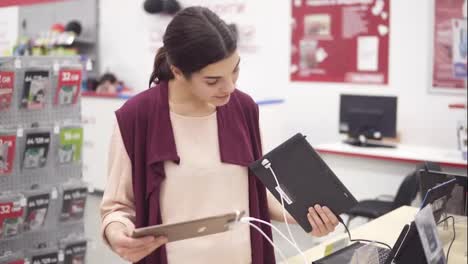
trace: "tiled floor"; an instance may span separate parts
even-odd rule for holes
[[[114,254],[102,241],[100,235],[100,228],[99,205],[102,196],[92,194],[89,196],[87,206],[85,223],[86,233],[87,237],[91,239],[91,241],[88,253],[87,264],[118,264],[127,263]],[[291,224],[291,230],[294,237],[300,248],[304,250],[313,246],[326,238],[314,238],[307,234],[299,227]],[[278,235],[274,233],[274,242],[283,252],[287,257],[296,255],[299,253]],[[274,222],[272,223],[277,227],[286,235],[288,234],[285,224]],[[332,235],[337,234],[344,230],[340,225]],[[279,256],[277,255],[278,262],[280,262]]]

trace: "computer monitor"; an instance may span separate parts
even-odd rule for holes
[[[366,146],[369,139],[370,140],[380,140],[385,137],[390,138],[395,138],[397,135],[396,129],[397,115],[397,98],[390,96],[369,96],[342,94],[340,98],[339,132],[344,133],[348,135],[348,139],[346,142],[353,145]]]
[[[456,179],[455,186],[452,191],[450,197],[447,201],[446,208],[446,212],[449,214],[466,216],[468,211],[468,193],[467,191],[468,179],[466,175],[460,175],[452,173],[441,172],[439,171],[426,170],[422,169],[424,170],[419,170],[420,178],[420,189],[421,199],[425,199],[424,198],[429,189],[433,188],[438,185],[442,183],[446,182],[452,179]]]

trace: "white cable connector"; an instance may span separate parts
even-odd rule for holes
[[[268,225],[272,227],[298,251],[302,256],[305,264],[309,264],[305,255],[299,247],[293,236],[287,220],[286,213],[286,211],[284,203],[285,197],[284,199],[283,193],[280,192],[281,202],[283,214],[284,221],[286,225],[289,234],[290,240],[286,238],[287,237],[275,227],[269,223],[265,222],[266,221],[256,219],[256,222],[257,221]],[[265,169],[269,169],[273,176],[275,180],[277,187],[277,189],[281,190],[281,188],[277,177],[271,165],[271,162],[267,159],[263,159],[261,163],[263,165]],[[256,218],[249,218],[251,219],[255,219]]]
[[[280,193],[283,216],[284,221],[286,225],[290,238],[294,243],[297,247],[297,243],[294,238],[290,229],[290,228],[286,215],[286,209],[285,209],[283,193]],[[279,189],[281,189],[279,182],[275,173],[270,164],[269,168],[276,182],[278,190]]]
[[[262,162],[262,165],[267,169],[269,169],[271,166],[271,164],[269,160],[268,159],[264,159]]]
[[[295,245],[297,246],[297,243],[294,238],[290,229],[289,224],[287,220],[285,207],[284,202],[284,198],[282,193],[280,193],[282,209],[283,209],[283,215],[284,221],[286,225],[290,238],[294,244]],[[273,176],[275,180],[276,184],[278,188],[281,188],[277,177],[276,174],[271,166],[271,162],[269,160],[265,159],[262,161],[262,165],[267,169],[269,169]]]

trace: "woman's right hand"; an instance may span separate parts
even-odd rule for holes
[[[140,238],[133,238],[129,236],[126,226],[121,223],[117,222],[113,222],[107,226],[105,231],[105,235],[113,251],[119,255],[122,258],[133,263],[137,262],[150,254],[157,249],[163,245],[167,243],[167,238],[163,237],[158,237],[148,236]]]

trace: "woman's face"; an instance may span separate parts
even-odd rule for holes
[[[192,94],[202,101],[206,102],[215,106],[221,106],[227,104],[229,101],[231,93],[233,93],[236,87],[236,82],[239,75],[239,69],[240,57],[238,53],[234,52],[232,55],[220,61],[206,66],[198,72],[192,74],[191,78],[187,81],[190,83]]]

